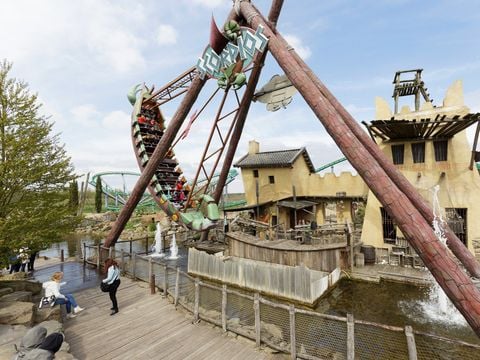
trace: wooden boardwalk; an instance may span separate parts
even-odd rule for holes
[[[70,345],[72,354],[79,359],[226,359],[230,360],[267,359],[288,359],[289,356],[282,354],[272,354],[255,348],[254,342],[225,333],[219,328],[202,321],[197,324],[192,324],[193,316],[185,311],[179,306],[178,310],[159,294],[151,295],[147,283],[135,282],[127,278],[123,278],[117,294],[120,312],[110,317],[111,302],[107,293],[102,293],[97,287],[83,290],[74,294],[78,302],[85,310],[74,319],[66,320],[65,325],[66,340]]]

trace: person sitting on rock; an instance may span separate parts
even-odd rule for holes
[[[45,282],[42,286],[45,290],[45,297],[50,298],[52,295],[55,296],[55,304],[66,304],[67,318],[73,318],[80,312],[85,310],[79,306],[76,301],[72,294],[68,294],[64,295],[60,293],[60,286],[66,283],[60,283],[63,278],[63,272],[55,272],[52,276],[50,281]],[[72,305],[73,307],[73,314],[72,311]]]
[[[46,337],[47,331],[45,327],[38,325],[28,330],[21,340],[19,347],[15,345],[16,351],[15,357],[12,359],[19,360],[50,360],[55,358],[55,353],[60,349],[64,339],[63,333],[57,332],[52,333]]]

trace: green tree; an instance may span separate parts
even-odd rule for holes
[[[101,177],[97,177],[96,182],[95,202],[95,208],[97,213],[100,213],[102,210],[102,190]]]
[[[25,82],[9,77],[12,64],[4,60],[0,62],[0,263],[4,264],[10,253],[22,246],[27,246],[32,249],[38,250],[47,248],[53,242],[61,240],[65,234],[72,231],[77,221],[76,217],[71,216],[69,205],[68,183],[74,179],[73,168],[64,148],[59,142],[59,136],[51,134],[53,124],[48,117],[40,114],[41,105],[38,101],[37,95],[30,92]]]
[[[73,180],[70,184],[70,195],[69,202],[71,211],[73,215],[76,215],[79,203],[78,188],[78,184],[77,180]]]

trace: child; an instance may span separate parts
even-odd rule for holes
[[[60,286],[66,283],[60,283],[63,278],[63,272],[55,272],[52,276],[50,281],[46,282],[42,285],[45,290],[45,297],[49,297],[53,295],[56,297],[55,304],[66,304],[67,314],[67,318],[73,318],[80,312],[84,310],[76,302],[72,294],[68,294],[64,295],[60,293]],[[72,311],[72,305],[73,307],[73,314]]]

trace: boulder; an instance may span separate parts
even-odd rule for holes
[[[58,322],[62,322],[62,315],[61,308],[60,306],[48,307],[48,306],[43,308],[35,310],[34,322],[36,323],[40,323],[46,321],[53,320]]]
[[[15,344],[19,345],[21,338],[25,335],[28,330],[28,327],[21,325],[0,325],[0,359],[12,359],[15,354]]]
[[[22,325],[31,326],[33,322],[34,312],[35,305],[30,302],[3,302],[2,300],[0,307],[0,324],[13,325]]]
[[[25,280],[3,280],[3,278],[0,282],[0,289],[3,288],[10,288],[14,290],[15,291],[29,291],[34,295],[40,294],[42,290],[42,285],[41,283],[37,281]]]
[[[12,288],[8,288],[7,287],[3,288],[0,288],[0,298],[4,296],[5,295],[12,293],[13,293],[13,289]]]
[[[32,293],[29,291],[16,291],[6,295],[2,296],[0,300],[3,302],[10,302],[14,301],[27,302],[32,302]]]

